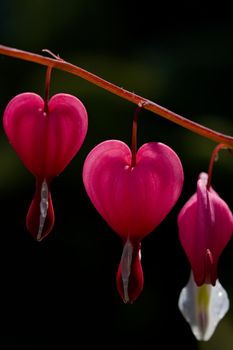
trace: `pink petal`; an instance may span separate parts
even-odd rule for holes
[[[4,128],[10,142],[25,165],[34,175],[43,178],[53,177],[59,174],[68,164],[75,155],[81,146],[85,137],[87,130],[87,115],[86,110],[81,101],[72,95],[64,94],[58,94],[53,96],[48,103],[48,114],[44,113],[44,101],[40,96],[34,93],[23,93],[11,99],[5,110],[3,120]]]
[[[233,229],[233,217],[231,211],[227,205],[211,187],[208,191],[207,187],[208,175],[202,172],[197,183],[197,191],[189,200],[182,209],[178,217],[179,235],[181,243],[191,264],[196,284],[199,286],[205,283],[211,283],[215,285],[217,274],[217,266],[220,255],[228,242],[231,238]]]
[[[128,237],[133,243],[133,240],[139,241],[145,236],[155,229],[173,207],[179,196],[182,188],[183,180],[183,173],[182,166],[178,157],[173,150],[161,143],[157,143],[153,142],[145,144],[138,150],[137,155],[136,166],[131,168],[131,151],[125,143],[117,140],[108,140],[98,145],[90,152],[85,161],[83,171],[83,179],[86,190],[94,206],[115,232],[116,231],[125,241]]]

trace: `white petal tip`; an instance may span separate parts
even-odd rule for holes
[[[187,284],[182,290],[179,297],[178,306],[181,312],[186,320],[189,324],[196,339],[200,341],[208,341],[211,337],[220,321],[225,315],[229,309],[229,300],[226,292],[218,280],[216,282],[215,286],[205,284],[199,287],[195,283],[192,272],[190,278]]]

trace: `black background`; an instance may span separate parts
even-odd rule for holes
[[[96,144],[106,139],[120,139],[130,144],[131,126],[135,106],[76,77],[60,71],[53,71],[51,93],[65,92],[73,94],[80,98],[86,106],[89,117],[88,133],[82,148],[63,173],[53,181],[52,192],[56,220],[53,232],[41,243],[35,242],[25,228],[25,218],[34,190],[34,178],[24,167],[10,146],[2,129],[0,137],[0,202],[1,206],[0,277],[0,345],[2,349],[20,348],[29,349],[54,349],[61,344],[64,349],[99,347],[106,349],[163,349],[169,346],[191,349],[233,349],[232,324],[233,320],[231,308],[209,343],[197,342],[177,307],[179,293],[188,280],[190,267],[178,239],[176,219],[180,209],[195,191],[198,174],[208,169],[209,158],[215,143],[162,119],[147,111],[142,111],[139,120],[139,145],[149,141],[158,141],[166,143],[178,153],[183,164],[185,177],[184,188],[178,203],[157,230],[142,241],[142,260],[145,282],[144,290],[134,305],[124,305],[116,290],[115,276],[122,250],[121,241],[96,212],[86,195],[82,183],[82,165],[87,154]],[[218,6],[199,1],[192,2],[142,2],[94,0],[40,1],[5,1],[0,1],[0,38],[2,44],[39,53],[44,48],[48,48],[65,59],[189,118],[221,132],[233,134],[232,115],[233,24],[231,13],[222,1]],[[14,95],[27,91],[33,91],[43,95],[45,68],[32,63],[0,56],[0,110],[2,115],[6,105]],[[232,209],[232,156],[223,150],[214,168],[213,187]],[[232,262],[233,245],[231,241],[220,258],[219,269],[219,279],[233,301]]]

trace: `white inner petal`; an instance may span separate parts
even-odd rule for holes
[[[124,298],[125,302],[128,302],[129,300],[128,289],[129,279],[131,271],[132,255],[133,251],[133,247],[130,241],[128,240],[127,240],[124,246],[121,258],[121,270],[123,286],[124,294]]]
[[[138,255],[139,257],[140,262],[141,260],[141,249],[139,249]]]
[[[205,284],[199,287],[194,282],[192,271],[187,285],[182,289],[179,299],[178,306],[185,319],[189,323],[193,333],[198,340],[202,340],[206,341],[210,339],[214,332],[218,324],[227,312],[229,308],[229,300],[226,292],[218,280],[217,279],[215,287],[209,284]]]
[[[48,186],[46,182],[46,180],[44,180],[41,187],[41,191],[40,210],[40,216],[39,227],[37,236],[37,240],[40,241],[41,239],[42,234],[45,222],[47,216],[48,208]]]

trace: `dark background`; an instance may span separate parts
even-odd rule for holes
[[[0,279],[0,349],[22,348],[27,349],[55,349],[60,344],[65,349],[100,347],[104,349],[164,349],[168,346],[207,350],[220,348],[226,350],[233,348],[233,315],[232,308],[221,322],[211,340],[206,343],[196,341],[177,307],[178,295],[189,278],[189,264],[179,243],[176,220],[179,210],[195,191],[198,174],[208,169],[209,158],[215,143],[162,119],[147,111],[142,111],[139,120],[139,145],[149,141],[159,141],[167,144],[175,150],[182,160],[185,176],[184,188],[178,203],[162,224],[142,242],[142,262],[145,280],[144,290],[134,305],[124,305],[116,291],[115,276],[122,250],[121,241],[102,219],[92,206],[83,188],[81,175],[83,162],[89,151],[99,142],[112,138],[130,143],[131,127],[135,106],[79,78],[60,71],[53,71],[51,93],[65,92],[73,94],[80,98],[86,106],[89,116],[89,130],[82,148],[63,173],[53,181],[52,192],[56,220],[53,232],[41,243],[34,242],[25,227],[26,214],[34,192],[34,178],[24,167],[10,146],[2,128],[0,132],[0,202],[1,206]],[[182,115],[222,132],[233,135],[232,114],[233,22],[230,10],[222,2],[216,6],[199,1],[161,2],[142,2],[95,0],[91,1],[59,0],[16,1],[0,0],[0,40],[2,44],[38,53],[44,48],[50,49],[64,59],[103,77],[116,84],[150,99]],[[43,95],[44,89],[45,68],[34,64],[7,57],[0,56],[0,111],[2,116],[5,107],[11,98],[20,92],[33,91]],[[232,156],[225,151],[221,151],[219,161],[214,167],[213,186],[223,199],[233,208],[232,186]],[[233,303],[232,257],[233,244],[231,241],[222,255],[219,265],[219,278]]]

